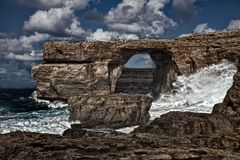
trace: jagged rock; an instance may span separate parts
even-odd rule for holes
[[[73,120],[80,120],[83,126],[90,127],[102,126],[106,127],[117,128],[147,123],[150,117],[148,112],[151,106],[152,98],[148,96],[137,95],[119,94],[109,94],[111,95],[96,96],[98,95],[82,96],[78,96],[70,97],[68,101],[70,105],[70,110],[71,114],[70,119]]]
[[[240,148],[239,135],[233,134],[224,136],[212,135],[213,136],[203,135],[176,137],[171,137],[154,134],[148,134],[136,133],[127,135],[123,134],[114,134],[93,132],[85,131],[85,134],[77,135],[68,135],[62,136],[34,133],[15,132],[3,135],[0,135],[0,159],[6,160],[21,159],[49,159],[53,160],[86,159],[124,159],[128,160],[137,159],[193,159],[205,160],[226,159],[233,159],[235,160],[240,159]]]
[[[240,131],[240,71],[238,66],[238,71],[234,76],[234,81],[232,87],[228,90],[223,102],[223,103],[216,104],[213,108],[212,114],[219,114],[225,117],[230,120],[233,126]]]
[[[170,112],[163,115],[159,118],[154,119],[149,125],[140,127],[135,130],[135,132],[152,133],[163,135],[172,136],[181,136],[194,134],[195,135],[203,135],[224,134],[228,134],[233,132],[233,128],[230,122],[222,116],[220,115],[209,114],[203,113],[181,112]]]
[[[48,99],[68,99],[68,97],[76,95],[89,94],[105,95],[110,93],[109,76],[108,70],[107,63],[103,62],[95,62],[97,63],[81,64],[42,64],[33,66],[32,71],[32,77],[36,80],[37,84],[37,94],[39,98]]]

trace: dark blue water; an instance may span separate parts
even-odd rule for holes
[[[29,89],[0,89],[0,133],[5,133],[18,130],[45,133],[60,134],[66,129],[70,127],[70,123],[68,122],[69,112],[67,106],[63,102],[55,101],[56,102],[42,101],[37,99],[32,95],[35,90]]]

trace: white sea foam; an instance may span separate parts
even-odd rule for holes
[[[33,95],[29,98],[33,98],[36,102],[41,103],[46,103],[47,104],[49,108],[61,108],[68,107],[68,104],[65,102],[60,100],[56,100],[52,102],[47,100],[38,99],[37,96],[37,92],[35,91],[31,94]]]
[[[27,113],[19,113],[14,115],[8,116],[4,116],[4,119],[1,120],[0,127],[0,133],[6,133],[19,130],[24,131],[55,134],[62,134],[63,131],[69,128],[70,128],[71,124],[68,120],[69,114],[69,112],[67,108],[62,108],[64,109],[55,109],[38,111]]]
[[[71,127],[71,124],[76,123],[81,123],[77,121],[73,122],[68,122],[69,116],[69,112],[68,105],[66,102],[57,100],[52,102],[51,101],[38,99],[36,91],[35,91],[30,98],[33,98],[36,102],[40,103],[44,103],[48,105],[49,109],[47,110],[42,110],[29,112],[17,113],[8,115],[0,116],[1,123],[0,124],[0,133],[6,133],[19,130],[22,131],[37,132],[42,133],[57,134],[61,134],[67,129]]]
[[[195,73],[190,75],[186,75],[178,76],[176,82],[173,83],[174,88],[171,93],[162,94],[159,99],[152,104],[150,111],[151,119],[158,117],[161,115],[170,111],[188,111],[206,113],[211,113],[214,104],[222,102],[225,96],[227,91],[232,85],[233,81],[233,77],[237,70],[235,65],[225,60],[224,59],[221,63],[212,65],[208,67],[202,69]]]
[[[140,127],[137,125],[135,126],[127,127],[118,129],[115,131],[128,134],[133,131],[134,131],[135,128]]]

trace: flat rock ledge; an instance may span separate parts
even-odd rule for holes
[[[148,124],[150,116],[148,112],[150,108],[152,101],[152,97],[148,96],[140,95],[116,94],[111,94],[109,95],[98,95],[88,96],[90,95],[82,96],[74,96],[69,98],[68,102],[70,105],[70,111],[71,113],[70,120],[80,120],[83,126],[88,127],[103,127],[118,128],[135,125],[139,125]]]

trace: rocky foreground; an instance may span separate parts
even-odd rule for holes
[[[193,160],[212,159],[216,160],[227,159],[232,159],[236,160],[240,159],[240,133],[233,128],[228,120],[220,116],[208,114],[170,112],[155,120],[151,124],[138,128],[133,132],[129,134],[123,134],[115,132],[106,133],[92,132],[84,130],[78,125],[73,125],[72,128],[64,132],[64,136],[34,133],[15,132],[3,135],[0,136],[0,151],[1,159],[6,160],[20,160],[39,159],[60,160],[85,159],[89,160],[102,159],[122,159],[126,160],[131,159],[163,159],[189,159]]]

